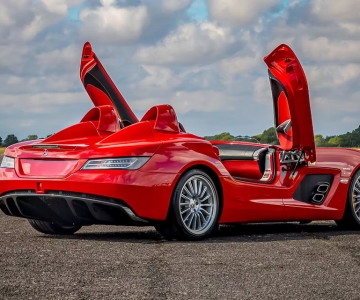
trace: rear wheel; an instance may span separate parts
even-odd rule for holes
[[[69,235],[74,233],[79,230],[82,226],[75,226],[77,225],[71,226],[63,226],[58,224],[54,222],[41,221],[37,220],[28,219],[29,222],[32,227],[39,232],[47,234],[56,234]]]
[[[360,170],[355,173],[349,187],[348,195],[345,208],[345,211],[342,219],[336,221],[337,225],[345,229],[360,230]]]
[[[158,232],[163,235],[166,239],[193,240],[199,240],[209,236],[217,226],[219,211],[219,199],[216,187],[210,176],[203,171],[198,169],[194,169],[189,171],[181,178],[176,186],[172,197],[168,216],[166,221],[155,226]]]

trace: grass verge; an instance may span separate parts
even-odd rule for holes
[[[2,157],[6,148],[4,148],[0,147],[0,159]]]

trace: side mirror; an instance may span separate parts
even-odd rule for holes
[[[276,132],[284,134],[288,133],[289,129],[290,130],[292,123],[291,125],[291,120],[289,120],[291,119],[287,120],[282,123],[278,126],[277,125]]]

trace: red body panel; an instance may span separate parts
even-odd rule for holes
[[[191,168],[200,168],[208,173],[216,184],[221,202],[221,212],[219,223],[332,219],[340,219],[343,214],[349,186],[353,174],[360,168],[360,151],[351,149],[330,148],[316,149],[317,163],[309,163],[315,160],[315,154],[309,101],[306,80],[299,63],[287,46],[283,45],[265,59],[271,71],[284,83],[287,95],[280,93],[278,101],[278,122],[292,118],[292,129],[287,132],[288,137],[280,136],[281,146],[241,142],[214,141],[210,142],[181,130],[173,108],[168,105],[161,105],[151,108],[139,122],[126,105],[121,106],[132,119],[126,127],[121,126],[117,118],[125,111],[118,108],[109,97],[98,92],[89,86],[87,90],[96,107],[90,110],[79,123],[69,127],[43,140],[24,142],[8,147],[4,155],[15,158],[15,169],[0,168],[0,196],[16,191],[33,191],[41,196],[49,191],[60,191],[108,197],[115,201],[123,201],[138,217],[149,220],[165,220],[176,184],[183,174]],[[256,156],[237,160],[221,161],[219,149],[212,145],[233,145],[256,149],[263,148],[272,153],[274,178],[265,182],[258,180],[263,176]],[[294,193],[306,176],[314,174],[333,175],[332,185],[324,201],[321,206],[294,199]],[[148,161],[138,170],[87,170],[81,169],[89,159],[129,157],[149,157]],[[293,169],[280,161],[280,152],[294,148],[306,151],[308,155],[308,163],[302,163],[292,175]],[[83,81],[94,65],[100,65],[90,46],[85,44],[81,69],[81,77]],[[281,61],[290,54],[291,64],[287,65]],[[290,77],[287,68],[293,69]],[[101,66],[102,74],[107,74]]]

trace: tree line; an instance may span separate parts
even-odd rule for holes
[[[350,132],[345,133],[345,134],[329,136],[324,136],[320,134],[315,134],[315,143],[317,147],[355,147],[360,148],[360,125],[359,127]],[[225,132],[211,136],[205,136],[205,139],[210,140],[240,141],[248,141],[257,142],[265,144],[273,144],[278,145],[279,143],[276,133],[275,128],[271,127],[271,128],[264,130],[263,133],[253,136],[232,136],[229,132]]]
[[[350,132],[345,133],[345,134],[329,136],[324,137],[323,135],[319,134],[315,134],[315,143],[317,147],[360,147],[360,125],[359,127]],[[224,132],[213,136],[205,136],[205,139],[210,140],[240,141],[250,141],[257,142],[265,144],[279,144],[276,133],[275,129],[272,127],[265,130],[260,134],[252,136],[236,136],[232,135],[228,132]],[[3,140],[0,136],[0,147],[7,147],[11,145],[19,142],[18,138],[14,134],[10,134]],[[28,137],[20,141],[34,140],[38,139],[38,135],[28,135]]]
[[[3,140],[1,136],[0,139],[0,147],[7,147],[13,144],[17,143],[21,141],[26,141],[39,139],[37,135],[28,135],[28,137],[22,140],[19,140],[14,134],[10,134]]]

